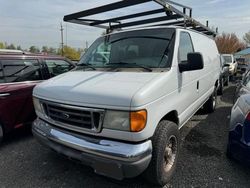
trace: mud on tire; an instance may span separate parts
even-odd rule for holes
[[[154,135],[152,139],[153,150],[152,154],[152,158],[150,163],[147,169],[144,174],[144,177],[153,184],[163,186],[170,180],[174,173],[176,169],[176,165],[178,158],[180,147],[180,141],[179,132],[177,124],[174,123],[170,121],[164,120],[158,124],[158,125]]]

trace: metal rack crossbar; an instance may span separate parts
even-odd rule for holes
[[[107,33],[111,32],[114,30],[119,30],[129,28],[135,26],[140,26],[144,25],[149,26],[168,26],[172,25],[176,26],[180,26],[198,31],[208,35],[216,36],[217,32],[218,31],[214,31],[208,27],[208,23],[204,25],[192,18],[192,8],[169,0],[125,0],[121,1],[94,8],[64,16],[64,21],[78,24],[96,27],[106,29]],[[103,13],[109,12],[146,3],[154,2],[163,7],[153,10],[149,10],[142,12],[135,13],[123,16],[109,18],[107,19],[89,19],[88,17]],[[145,16],[153,16],[155,17],[145,18]],[[163,14],[160,17],[159,14]],[[136,20],[130,20],[138,18]]]

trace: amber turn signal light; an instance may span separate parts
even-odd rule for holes
[[[147,120],[147,111],[145,110],[140,110],[142,111],[130,112],[130,126],[131,132],[139,132],[145,128]]]

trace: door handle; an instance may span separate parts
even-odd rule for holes
[[[199,81],[197,81],[197,90],[199,90]]]
[[[0,93],[0,97],[5,97],[10,96],[10,93]]]

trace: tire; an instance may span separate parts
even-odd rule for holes
[[[226,81],[224,85],[227,86],[229,85],[229,75],[226,79]]]
[[[2,125],[0,123],[0,145],[3,139],[3,136],[4,134]]]
[[[180,139],[178,127],[174,122],[164,120],[159,123],[152,139],[153,150],[152,154],[152,158],[150,163],[144,174],[144,177],[153,184],[163,186],[171,179],[176,169],[176,166],[179,154],[180,143]]]
[[[216,90],[215,90],[208,100],[204,105],[203,107],[204,107],[205,112],[209,113],[213,113],[215,111],[217,103],[217,94]]]
[[[228,142],[227,148],[226,155],[228,159],[232,160],[233,159],[230,147],[230,144]]]
[[[224,82],[223,78],[222,78],[219,89],[218,89],[217,93],[218,95],[222,95],[223,94]]]

